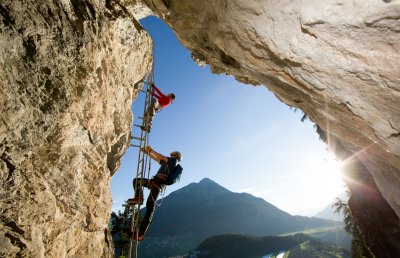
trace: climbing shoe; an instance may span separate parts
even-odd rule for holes
[[[144,200],[143,196],[136,196],[138,197],[128,199],[127,202],[129,204],[137,204],[142,205]]]
[[[131,239],[136,242],[139,243],[141,240],[142,242],[143,236],[140,232],[139,232],[136,239],[136,232],[133,232],[131,236]]]

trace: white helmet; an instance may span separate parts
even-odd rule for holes
[[[178,151],[172,151],[170,155],[176,158],[177,158],[178,161],[181,161],[182,159],[182,154]]]

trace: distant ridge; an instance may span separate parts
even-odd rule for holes
[[[175,236],[185,234],[191,234],[197,238],[203,240],[208,237],[219,234],[230,233],[235,233],[261,235],[274,235],[291,232],[305,230],[303,229],[327,226],[335,226],[334,222],[322,219],[299,216],[293,216],[288,213],[281,210],[261,198],[255,197],[246,193],[234,193],[225,188],[208,178],[204,178],[198,183],[192,183],[172,193],[164,199],[161,207],[158,207],[151,227],[148,236]]]
[[[336,199],[333,201],[326,207],[322,210],[315,214],[313,217],[339,221],[343,221],[343,214],[339,214],[334,212],[333,204],[336,203]],[[347,202],[348,198],[348,197],[345,192],[336,197],[343,201]]]
[[[323,219],[298,216],[293,216],[281,210],[262,199],[246,193],[237,193],[230,191],[208,178],[204,178],[198,183],[192,183],[173,192],[162,200],[162,205],[157,207],[152,224],[145,238],[141,243],[139,249],[139,257],[167,257],[185,254],[190,250],[194,250],[202,241],[212,236],[224,234],[244,234],[258,236],[276,235],[286,233],[296,232],[311,228],[336,226],[336,222]]]

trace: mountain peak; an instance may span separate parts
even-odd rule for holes
[[[270,234],[278,234],[304,230],[304,229],[335,225],[336,222],[320,219],[297,216],[292,216],[262,199],[246,193],[238,193],[232,192],[208,178],[204,178],[197,183],[192,183],[184,187],[173,192],[165,198],[162,206],[158,208],[157,212],[150,230],[149,235],[154,236],[173,236],[193,234],[194,239],[202,240],[207,237],[223,233],[229,233],[233,232],[247,234],[265,235]]]
[[[198,187],[202,189],[204,189],[208,191],[219,192],[232,192],[217,183],[209,178],[203,178],[198,184],[197,182]]]
[[[212,180],[211,179],[206,177],[207,178],[203,178],[203,179],[199,181],[199,184],[218,184]]]
[[[230,193],[232,192],[228,190],[212,180],[208,178],[204,178],[197,183],[192,183],[176,191],[177,193],[186,192],[186,191],[191,193],[192,194],[197,193],[195,194],[199,194],[216,195],[226,193]]]

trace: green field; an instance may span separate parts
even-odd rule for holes
[[[343,230],[343,228],[341,227],[319,227],[321,228],[306,229],[308,230],[293,232],[287,233],[279,235],[280,236],[284,236],[293,235],[298,233],[302,233],[313,236],[315,235],[319,235],[327,233],[339,231]]]
[[[302,243],[288,252],[284,254],[286,258],[303,258],[308,257],[331,258],[351,258],[350,251],[343,249],[338,249],[331,245],[331,246],[319,243],[320,242],[311,241],[307,241]],[[286,255],[286,254],[289,253],[287,257]]]
[[[339,227],[320,227],[322,228],[317,228],[305,230],[304,231],[294,232],[283,234],[280,236],[286,236],[293,235],[299,233],[303,233],[321,240],[335,245],[339,248],[344,248],[350,250],[351,246],[351,236],[346,233],[343,228]]]

